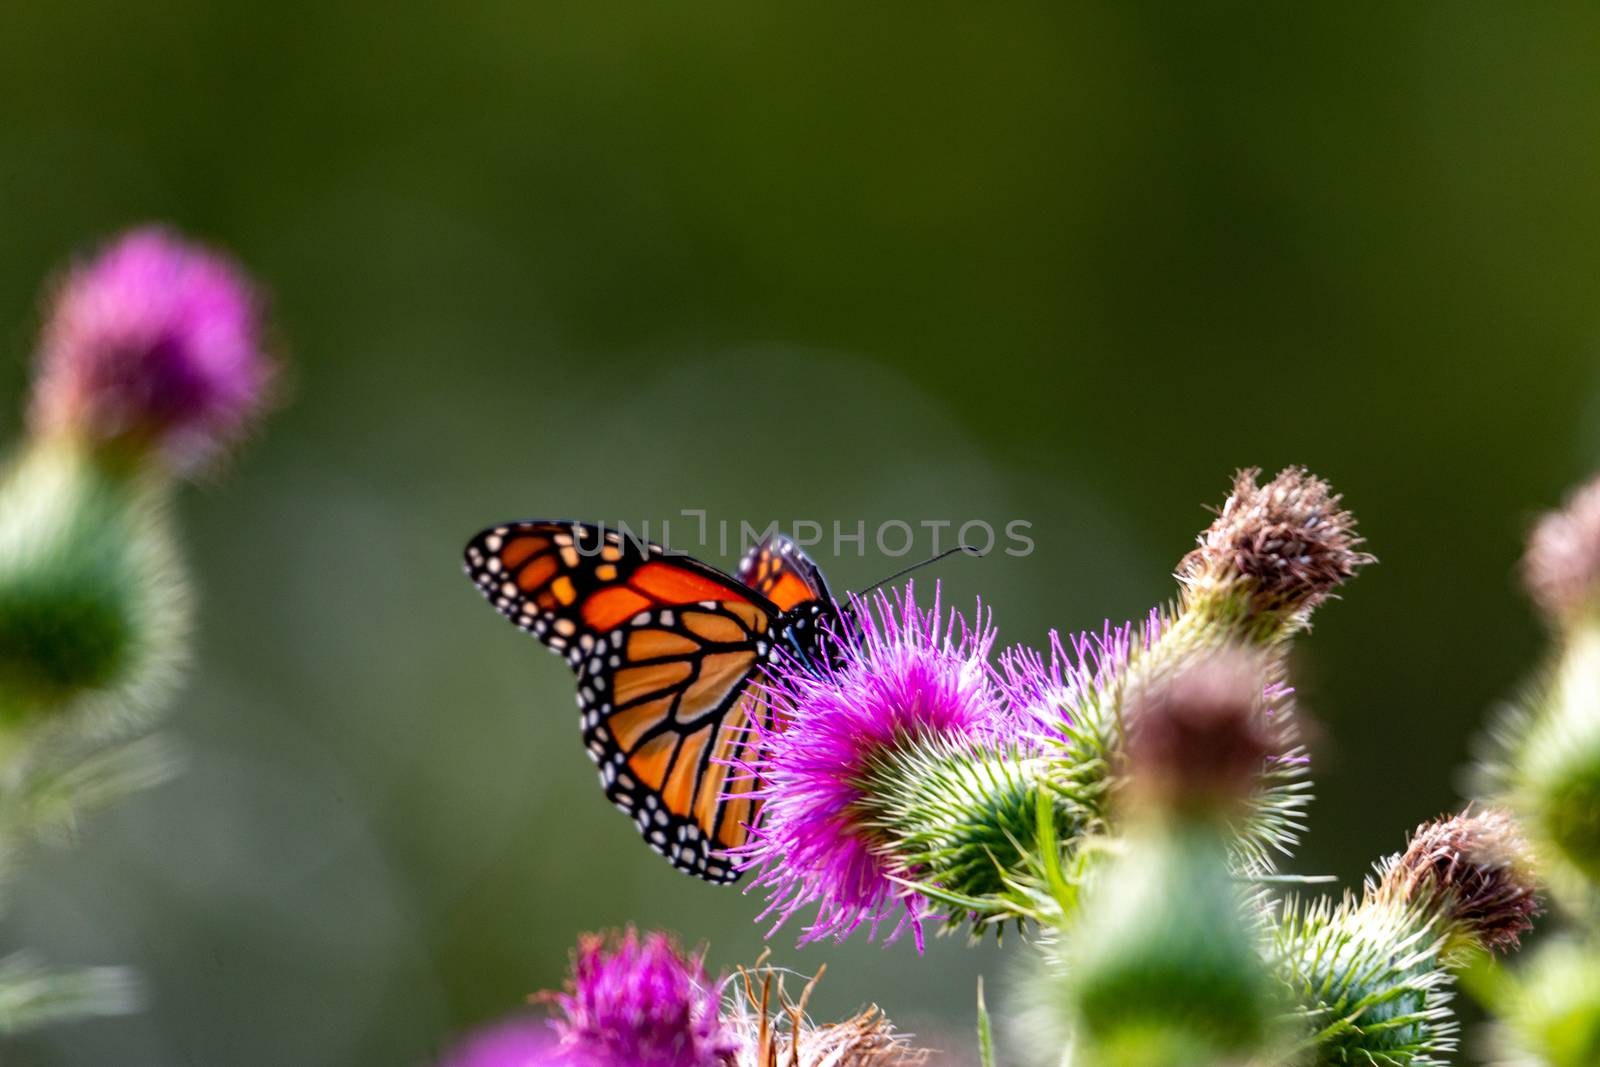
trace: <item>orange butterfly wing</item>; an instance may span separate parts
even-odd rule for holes
[[[568,522],[523,522],[483,530],[466,548],[467,573],[503,615],[565,657],[578,676],[578,696],[586,748],[598,766],[607,796],[632,818],[648,844],[679,868],[712,881],[729,882],[739,877],[723,852],[744,842],[759,810],[748,794],[757,784],[749,775],[729,775],[729,764],[747,758],[752,717],[771,714],[748,680],[771,653],[772,628],[781,610],[759,592],[699,562],[594,526]]]

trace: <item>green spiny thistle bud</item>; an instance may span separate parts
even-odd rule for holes
[[[873,766],[862,787],[864,824],[870,826],[925,896],[952,909],[952,923],[970,922],[974,929],[1037,914],[1041,878],[1038,867],[1056,847],[1052,842],[1075,832],[1071,811],[1046,784],[1044,760],[1015,748],[935,736],[893,751]]]
[[[1348,896],[1335,906],[1325,900],[1304,908],[1291,905],[1277,932],[1276,966],[1289,991],[1307,1035],[1303,1043],[1309,1064],[1377,1064],[1393,1067],[1427,1063],[1455,1046],[1456,1024],[1447,1006],[1452,978],[1449,966],[1461,951],[1515,947],[1537,910],[1526,848],[1510,819],[1497,811],[1443,818],[1418,828],[1405,851],[1378,865],[1378,877],[1368,882],[1360,899]]]
[[[13,728],[73,709],[99,721],[104,713],[142,709],[169,690],[182,656],[188,604],[177,566],[158,485],[134,473],[96,463],[87,452],[59,441],[35,444],[17,461],[0,485],[0,723]]]
[[[1421,909],[1399,906],[1369,907],[1348,896],[1336,906],[1325,899],[1304,907],[1291,903],[1276,935],[1277,970],[1297,1007],[1294,1014],[1306,1031],[1301,1062],[1318,1067],[1366,1063],[1388,1067],[1435,1063],[1435,1057],[1454,1049],[1457,1026],[1448,1008],[1450,973],[1440,962],[1443,939]]]
[[[1114,783],[1135,801],[1188,816],[1215,817],[1227,823],[1239,870],[1269,869],[1274,852],[1287,852],[1302,831],[1301,812],[1309,797],[1308,760],[1299,739],[1288,687],[1281,678],[1281,658],[1266,650],[1236,643],[1170,663],[1162,674],[1150,671],[1132,673],[1121,694],[1121,721],[1126,748]]]

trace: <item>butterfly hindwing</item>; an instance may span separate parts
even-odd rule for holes
[[[598,641],[578,676],[586,746],[597,762],[608,797],[633,818],[642,836],[679,867],[713,881],[732,881],[736,876],[722,851],[742,844],[756,813],[747,794],[755,783],[741,776],[729,781],[730,766],[746,756],[751,717],[767,714],[761,692],[747,683],[769,654],[768,619],[749,605],[708,603],[660,609],[627,624]]]
[[[480,533],[466,548],[467,571],[496,609],[564,657],[576,673],[584,739],[609,798],[631,816],[644,839],[679,868],[715,882],[738,878],[723,851],[743,843],[758,813],[749,793],[757,784],[747,775],[731,774],[729,765],[741,762],[753,737],[748,723],[769,714],[760,691],[748,682],[770,655],[781,610],[763,594],[702,563],[595,526],[566,522],[526,522],[502,525]]]

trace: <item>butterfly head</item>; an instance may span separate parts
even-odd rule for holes
[[[847,652],[860,636],[860,627],[848,610],[829,598],[805,603],[783,614],[778,623],[779,645],[787,654],[819,671],[840,669],[847,660]]]

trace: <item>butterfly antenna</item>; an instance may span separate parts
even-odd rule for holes
[[[879,581],[861,592],[858,596],[864,597],[886,584],[915,571],[959,552],[978,557],[984,556],[986,552],[964,544],[960,544],[898,571]]]

